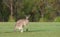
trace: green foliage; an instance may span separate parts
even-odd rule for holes
[[[9,12],[10,13],[8,8],[4,3],[1,7],[1,13],[0,11],[1,20],[4,21],[8,21],[9,16]]]
[[[59,7],[60,9],[59,0],[14,0],[12,4],[13,4],[13,15],[12,16],[8,16],[11,14],[10,11],[11,13],[10,8],[10,3],[6,1],[8,1],[9,0],[4,1],[6,0],[1,1],[3,0],[0,0],[0,5],[1,3],[0,8],[0,19],[2,19],[2,21],[12,21],[17,20],[21,18],[24,18],[26,14],[27,15],[31,15],[29,19],[31,20],[29,21],[36,21],[34,22],[41,21],[43,22],[48,21],[53,21],[57,18],[54,18],[59,16],[57,16],[58,14],[57,13],[60,13],[60,11]],[[10,18],[13,16],[13,19]],[[5,2],[5,3],[4,4],[4,2]],[[8,4],[7,5],[7,3],[8,3]],[[56,12],[56,11],[57,11],[58,12]],[[42,15],[44,16],[41,16]]]
[[[54,21],[56,22],[60,22],[60,16],[56,17]]]
[[[10,14],[8,21],[9,22],[15,22],[15,19],[13,17],[12,18]]]
[[[7,22],[9,17],[9,13],[10,13],[8,8],[5,6],[2,7],[4,8],[2,12],[3,17]]]
[[[39,22],[47,22],[49,20],[46,18],[40,18]]]

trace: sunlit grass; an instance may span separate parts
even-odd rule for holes
[[[30,22],[28,26],[28,30],[30,31],[25,31],[25,28],[23,33],[22,33],[17,30],[18,31],[14,32],[14,28],[15,22],[0,22],[0,37],[60,37],[60,23],[58,22]]]

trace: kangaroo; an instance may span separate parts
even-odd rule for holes
[[[29,15],[28,17],[27,15],[25,19],[21,19],[16,22],[15,29],[14,28],[15,32],[17,28],[18,29],[22,32],[23,32],[23,28],[28,25],[29,21],[28,18],[29,20]]]

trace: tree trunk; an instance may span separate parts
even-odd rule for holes
[[[12,3],[13,5],[12,0],[11,1],[11,9],[10,7],[11,13],[11,19],[13,19],[13,7]]]
[[[13,0],[10,0],[10,12],[11,10],[10,19],[8,19],[12,22],[14,18],[13,17]]]

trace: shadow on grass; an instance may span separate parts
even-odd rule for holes
[[[26,32],[35,32],[46,31],[50,31],[48,30],[29,30],[27,31],[23,31]],[[4,32],[0,32],[0,34],[3,33],[18,33],[16,32],[20,33],[20,31],[15,31],[17,32],[12,31],[8,32],[8,31]]]
[[[31,31],[27,30],[29,31],[23,31],[26,32],[35,32],[46,31],[51,31],[49,30],[29,30]]]
[[[3,33],[13,33],[13,31],[11,32],[5,31],[7,32],[0,32],[0,34]]]

